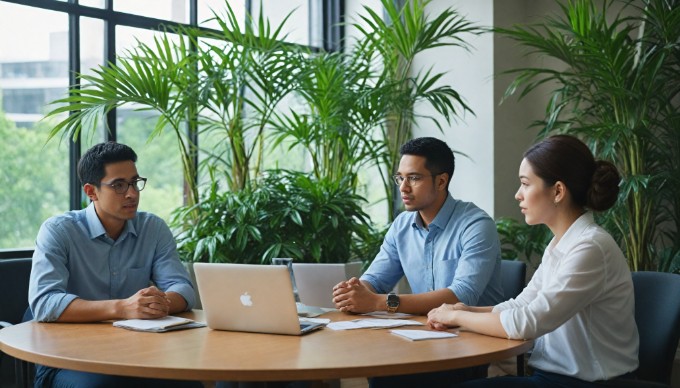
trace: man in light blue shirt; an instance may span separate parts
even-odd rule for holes
[[[137,211],[141,191],[147,180],[139,176],[135,164],[137,157],[132,149],[122,144],[109,142],[96,145],[84,154],[78,165],[78,172],[85,194],[93,201],[86,209],[69,212],[49,219],[41,226],[36,242],[29,291],[30,310],[36,320],[46,322],[92,322],[133,318],[150,319],[162,317],[191,309],[195,301],[195,293],[187,272],[179,260],[173,235],[163,220],[151,214]],[[94,374],[37,366],[35,386],[203,386],[199,383],[132,378]]]
[[[412,140],[402,145],[399,169],[394,179],[399,188],[406,211],[397,217],[387,232],[379,253],[360,279],[353,278],[335,286],[333,290],[334,303],[340,311],[355,313],[378,311],[399,312],[423,315],[443,304],[465,303],[472,306],[494,304],[503,301],[500,274],[500,244],[495,223],[486,213],[473,204],[454,199],[449,193],[448,189],[455,165],[454,155],[446,143],[434,138],[426,137]],[[431,374],[403,376],[370,380],[371,386],[426,386],[449,385],[475,376],[477,372],[473,370],[471,374],[459,373],[455,376],[445,373],[433,380]],[[413,294],[396,295],[390,292],[405,274]]]

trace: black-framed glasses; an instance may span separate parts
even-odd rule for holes
[[[407,186],[414,187],[418,186],[422,182],[424,177],[433,177],[442,173],[437,174],[424,175],[420,174],[413,174],[404,176],[402,175],[393,175],[392,178],[394,182],[397,186],[401,186],[405,182]]]
[[[129,189],[131,187],[138,192],[142,191],[146,185],[147,179],[141,177],[129,182],[124,180],[118,180],[111,183],[101,183],[102,186],[107,186],[111,188],[118,194],[125,194]]]

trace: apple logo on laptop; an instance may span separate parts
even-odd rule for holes
[[[247,307],[251,307],[253,304],[251,297],[252,296],[247,293],[249,292],[246,292],[240,296],[240,301],[243,306]]]

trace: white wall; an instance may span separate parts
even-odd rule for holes
[[[414,128],[414,137],[431,136],[443,139],[455,151],[463,153],[469,156],[456,155],[456,167],[450,188],[454,197],[468,201],[472,201],[492,215],[494,211],[494,184],[493,180],[494,138],[493,79],[493,36],[489,34],[475,35],[469,34],[465,39],[472,47],[471,52],[457,47],[442,47],[427,51],[418,56],[414,62],[414,67],[425,69],[432,67],[433,72],[448,72],[439,82],[449,85],[458,91],[476,115],[467,113],[460,119],[448,126],[444,126],[444,133],[440,133],[431,122],[421,120],[418,128]],[[433,0],[428,7],[428,13],[435,15],[450,7],[458,11],[467,19],[481,26],[490,26],[493,22],[493,0],[463,1]],[[428,106],[416,106],[416,113],[424,115],[436,115],[435,111]]]
[[[512,77],[500,74],[511,68],[530,65],[513,42],[494,33],[485,33],[478,36],[471,35],[465,39],[472,47],[470,52],[454,47],[443,47],[421,53],[414,65],[425,69],[432,65],[434,71],[444,71],[449,73],[440,81],[451,86],[461,94],[476,115],[466,114],[463,118],[446,127],[443,134],[426,121],[420,122],[420,128],[414,129],[414,136],[434,136],[444,139],[453,149],[469,156],[457,155],[457,164],[452,183],[451,191],[455,198],[474,202],[493,217],[510,216],[521,218],[514,195],[518,186],[517,171],[523,152],[534,140],[537,130],[528,128],[533,121],[542,117],[546,101],[545,94],[535,93],[520,101],[513,97],[500,104],[503,95]],[[433,0],[429,5],[428,11],[434,15],[451,6],[468,20],[482,27],[496,26],[509,27],[517,23],[526,23],[553,10],[555,6],[552,2],[539,2],[528,0],[459,0],[455,1]],[[424,115],[435,114],[429,107],[419,106],[417,112]]]

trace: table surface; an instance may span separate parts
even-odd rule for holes
[[[220,331],[203,328],[161,333],[137,332],[113,327],[110,322],[81,324],[28,322],[0,330],[0,350],[19,359],[48,366],[98,373],[176,379],[201,380],[273,381],[280,380],[316,380],[408,374],[460,368],[483,364],[522,354],[530,349],[532,341],[520,341],[497,338],[461,331],[456,338],[413,341],[391,334],[388,329],[366,329],[335,331],[327,328],[299,336]],[[334,312],[323,315],[333,321],[353,319],[357,316]],[[199,320],[203,320],[203,311],[197,310],[180,315]],[[410,329],[426,329],[426,326],[415,326]],[[424,322],[426,317],[417,317],[413,319]]]

